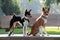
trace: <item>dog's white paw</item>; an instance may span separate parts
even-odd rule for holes
[[[49,36],[47,33],[46,36]]]
[[[44,36],[44,34],[40,34],[40,36]]]
[[[14,33],[11,34],[14,35]]]

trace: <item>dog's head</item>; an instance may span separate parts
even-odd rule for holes
[[[25,12],[25,16],[29,18],[31,18],[32,17],[30,11],[31,13],[31,8],[28,12],[26,8]]]
[[[48,15],[50,10],[50,8],[43,8],[42,10],[44,15]]]

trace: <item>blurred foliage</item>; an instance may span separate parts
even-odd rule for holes
[[[12,15],[13,13],[20,14],[21,8],[20,9],[20,5],[19,1],[21,0],[0,0],[0,6],[5,14],[8,15]],[[60,0],[41,0],[43,1],[42,5],[44,6],[42,7],[50,7],[52,4],[57,3],[57,5],[60,5]],[[28,0],[28,2],[32,2],[34,0]],[[39,0],[37,0],[37,1],[38,1]]]
[[[57,3],[57,6],[60,2],[60,0],[46,0],[46,6],[51,6],[51,4]]]
[[[57,6],[60,2],[60,0],[46,0],[45,5],[46,7],[50,7],[52,4],[57,3]]]
[[[32,2],[34,0],[29,0],[27,1]]]
[[[39,1],[43,1],[42,4],[43,7],[47,7],[47,8],[51,6],[52,4],[57,3],[58,6],[60,2],[60,0],[41,0]],[[29,2],[34,0],[28,0]]]
[[[3,11],[6,15],[13,15],[13,13],[20,14],[20,5],[19,0],[0,0],[2,5],[1,7]]]
[[[0,8],[1,6],[1,0],[0,1]]]
[[[60,0],[57,0],[57,4],[59,4],[60,2]]]
[[[60,3],[58,0],[41,0],[43,1],[42,4],[43,7],[47,7],[47,8],[51,6],[52,4],[57,3],[57,6],[59,2]]]

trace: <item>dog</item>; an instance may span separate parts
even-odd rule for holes
[[[32,17],[30,11],[31,13],[31,8],[28,12],[27,10],[26,8],[24,16],[25,14],[25,17],[21,18],[23,17],[17,16],[14,14],[10,22],[10,24],[8,36],[12,36],[11,35],[15,27],[19,25],[22,26],[23,26],[23,32],[24,36],[25,36],[27,32],[26,33],[28,24],[30,21],[28,20]]]
[[[38,17],[35,22],[32,26],[31,31],[32,32],[26,34],[28,35],[31,36],[29,35],[36,36],[40,36],[40,32],[42,35],[42,26],[44,29],[44,33],[48,34],[47,33],[45,27],[45,26],[47,22],[48,15],[50,10],[50,8],[44,8],[46,7],[42,8],[42,12],[44,13],[40,14],[42,15]]]

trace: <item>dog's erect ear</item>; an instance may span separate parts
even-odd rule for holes
[[[50,8],[48,8],[48,13],[50,10]]]
[[[16,15],[14,12],[13,15]]]
[[[30,13],[32,9],[30,9],[29,11]]]
[[[48,11],[50,11],[50,8],[48,8]]]
[[[27,9],[24,11],[27,12]]]
[[[43,6],[42,11],[45,11],[45,8]]]

